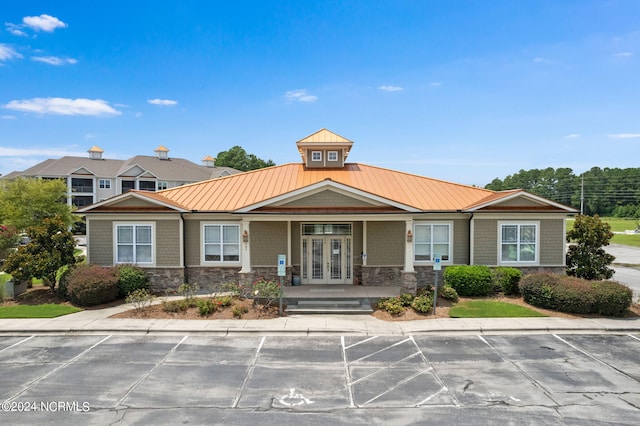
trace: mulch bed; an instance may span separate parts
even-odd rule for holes
[[[266,308],[260,305],[255,305],[251,299],[238,299],[230,306],[221,308],[207,317],[199,316],[198,308],[190,308],[184,312],[173,313],[164,311],[161,304],[156,304],[137,311],[133,309],[113,315],[112,318],[170,319],[212,320],[223,319],[239,319],[233,315],[233,307],[246,307],[248,312],[242,315],[241,319],[246,320],[278,318],[278,305]],[[14,300],[10,300],[0,303],[0,307],[21,304],[28,304],[32,305],[50,303],[71,305],[71,303],[62,299],[55,291],[51,291],[48,287],[35,287],[18,296]],[[428,319],[449,318],[449,310],[452,303],[439,297],[436,310],[436,314],[424,315],[409,309],[398,315],[392,315],[386,311],[376,310],[372,314],[375,318],[386,321],[406,321]],[[490,299],[524,306],[552,317],[577,318],[601,318],[601,315],[576,315],[542,309],[530,305],[523,301],[522,297],[506,296],[490,297]],[[640,304],[632,304],[625,318],[640,318]],[[84,309],[100,309],[125,304],[121,299],[111,303],[87,308]],[[460,301],[473,300],[469,298],[460,298]]]

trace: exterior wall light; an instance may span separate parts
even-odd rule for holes
[[[412,231],[410,230],[408,230],[407,233],[407,242],[411,242],[413,237]]]
[[[248,242],[249,238],[249,234],[247,230],[244,230],[242,237],[243,238],[243,242],[246,243]]]

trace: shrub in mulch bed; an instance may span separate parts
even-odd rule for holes
[[[607,316],[624,316],[632,304],[632,290],[625,285],[612,281],[590,281],[578,278],[547,273],[528,274],[520,281],[520,291],[525,302],[538,307],[567,313],[584,314],[597,314]]]

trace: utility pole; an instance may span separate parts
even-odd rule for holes
[[[581,190],[580,209],[580,214],[583,214],[584,212],[584,176],[581,176]]]

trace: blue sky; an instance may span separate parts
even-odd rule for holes
[[[457,182],[482,186],[523,169],[570,166],[577,175],[593,167],[640,167],[640,2],[633,0],[573,0],[273,1],[33,1],[26,0],[2,4],[0,36],[0,174],[22,170],[45,159],[71,155],[85,156],[94,144],[104,149],[106,158],[124,159],[137,154],[151,155],[160,144],[170,149],[170,155],[199,163],[202,158],[239,145],[259,157],[281,164],[300,161],[294,142],[324,127],[356,142],[348,160]]]

